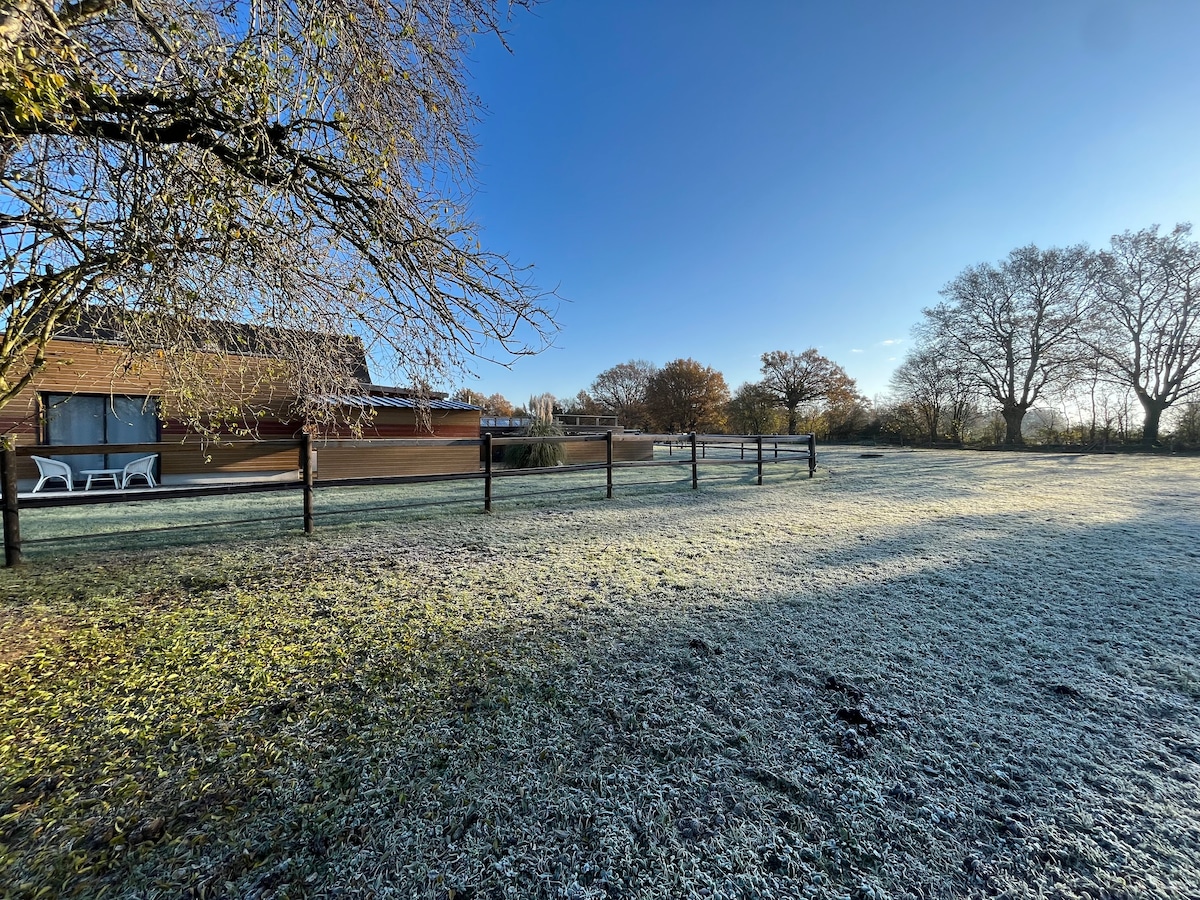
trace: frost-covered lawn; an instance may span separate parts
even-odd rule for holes
[[[826,451],[816,480],[782,469],[762,488],[736,480],[619,494],[613,502],[572,493],[484,517],[471,508],[371,517],[368,526],[323,527],[312,541],[288,533],[240,545],[48,556],[0,580],[0,891],[13,896],[246,897],[963,897],[1195,897],[1200,880],[1200,460],[916,452],[861,459],[856,451]]]

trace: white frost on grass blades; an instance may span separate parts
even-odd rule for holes
[[[919,452],[859,460],[855,451],[823,451],[818,479],[776,475],[764,486],[724,483],[591,503],[568,495],[489,517],[460,512],[198,555],[198,567],[217,565],[249,597],[296,591],[320,601],[330,629],[362,654],[363,712],[349,736],[306,714],[290,727],[297,752],[278,766],[276,809],[293,817],[319,799],[311,785],[340,771],[353,781],[335,800],[353,843],[332,832],[318,854],[305,844],[287,848],[293,873],[312,874],[310,889],[347,896],[489,897],[1192,897],[1200,880],[1200,460]],[[432,694],[424,674],[446,647],[434,622],[452,618],[462,629],[450,687]],[[385,639],[414,634],[415,652],[401,655]],[[245,835],[270,829],[270,821],[242,823]],[[253,872],[236,890],[254,893]]]
[[[419,567],[437,584],[491,583],[505,610],[506,680],[524,686],[487,714],[448,718],[399,754],[388,779],[424,787],[420,803],[346,862],[369,880],[407,860],[394,895],[437,894],[431,883],[523,896],[945,896],[999,892],[1012,896],[1188,896],[1200,879],[1200,750],[1196,532],[1200,470],[1195,460],[917,453],[867,460],[826,452],[820,480],[620,500],[610,507],[541,509],[501,519],[424,522],[403,540],[443,564]],[[394,535],[378,535],[358,552],[376,558],[392,550]],[[876,722],[846,742],[854,709]]]

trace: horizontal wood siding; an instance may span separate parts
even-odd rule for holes
[[[376,414],[362,429],[363,439],[378,438],[438,437],[443,438],[479,438],[480,410],[429,410],[431,432],[417,417],[415,410],[385,408],[376,409]],[[352,437],[346,429],[340,429],[338,437]]]
[[[565,449],[567,464],[605,463],[606,459],[605,441],[567,442],[562,445]],[[652,440],[646,439],[622,439],[614,438],[613,445],[613,461],[641,461],[653,459],[654,449]]]
[[[239,444],[231,447],[210,444],[206,446],[193,446],[161,454],[160,461],[161,471],[164,476],[217,473],[260,473],[299,470],[299,450],[284,450],[274,447]]]
[[[156,360],[133,359],[125,349],[119,346],[76,341],[53,340],[47,345],[45,365],[32,382],[0,411],[0,425],[8,433],[37,435],[37,394],[45,392],[163,397],[166,378],[162,364]],[[268,418],[278,420],[286,417],[289,399],[285,373],[274,371],[279,362],[261,357],[198,353],[193,367],[229,404],[268,410]]]
[[[164,371],[153,361],[135,361],[119,346],[53,339],[47,347],[46,364],[35,380],[0,410],[0,433],[13,435],[20,446],[38,446],[40,434],[38,394],[48,393],[162,397],[165,381]],[[227,391],[230,405],[265,411],[254,423],[255,435],[263,439],[298,438],[301,424],[286,419],[289,405],[285,380],[272,370],[278,361],[257,357],[198,355],[197,367],[212,369],[212,383]],[[299,469],[298,452],[249,445],[223,446],[216,440],[202,444],[181,421],[169,419],[161,424],[161,439],[166,442],[189,439],[179,450],[160,453],[161,475],[168,476],[268,473]],[[477,470],[479,463],[477,448],[392,448],[341,450],[321,453],[317,437],[319,475],[326,478],[379,475],[436,474]],[[347,426],[330,429],[329,437],[394,438],[400,437],[479,438],[479,410],[430,410],[428,427],[413,410],[380,407],[364,423],[359,435]],[[21,479],[37,479],[38,471],[31,459],[19,458],[17,475]],[[45,455],[54,454],[53,447],[45,446]]]
[[[332,448],[323,450],[316,442],[317,480],[378,476],[436,474],[468,472],[475,472],[480,470],[478,448],[473,446],[457,447],[432,447]]]

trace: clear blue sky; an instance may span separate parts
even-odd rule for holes
[[[479,190],[472,205],[488,246],[536,267],[536,280],[562,294],[556,347],[507,369],[482,362],[466,386],[522,403],[533,392],[571,396],[607,367],[637,357],[659,363],[690,356],[723,372],[731,388],[756,377],[763,351],[816,348],[845,367],[869,397],[884,391],[923,307],[937,302],[939,289],[967,265],[1000,259],[1017,245],[1103,244],[1113,232],[1200,219],[1200,3],[1195,0],[928,2],[708,2],[704,0],[555,0],[511,23],[509,54],[493,41],[481,42],[471,56],[472,86],[488,109],[477,133]]]

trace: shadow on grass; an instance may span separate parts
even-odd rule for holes
[[[427,532],[393,520],[365,545],[358,533],[331,537],[329,551],[280,540],[229,558],[151,558],[120,587],[90,571],[39,574],[47,634],[3,672],[15,744],[4,745],[3,858],[14,884],[52,872],[58,885],[89,892],[366,895],[384,871],[396,896],[561,896],[573,883],[604,896],[682,897],[702,885],[718,896],[804,896],[805,888],[943,897],[990,893],[1183,897],[1200,878],[1200,680],[1199,561],[1188,553],[1188,522],[1144,495],[1116,520],[1099,524],[1043,511],[980,513],[966,502],[876,530],[798,531],[837,483],[816,494],[785,493],[797,515],[756,531],[753,491],[683,491],[657,512],[630,499],[590,529],[592,504],[538,504],[511,516],[521,541],[490,540],[497,520],[434,520]],[[740,556],[736,579],[702,545],[731,530]]]

